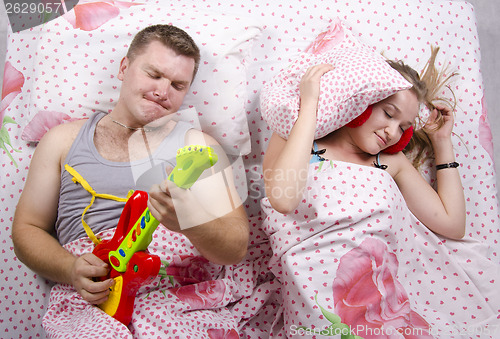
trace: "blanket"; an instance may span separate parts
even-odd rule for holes
[[[467,240],[468,244],[438,237],[424,226],[409,210],[395,182],[389,174],[380,169],[342,162],[327,161],[310,165],[304,197],[296,210],[288,215],[281,214],[271,208],[268,198],[264,198],[261,203],[265,216],[263,227],[270,239],[273,255],[268,265],[282,285],[283,307],[276,317],[282,317],[281,335],[292,336],[349,335],[367,338],[430,338],[435,337],[466,338],[499,334],[500,299],[496,287],[500,281],[499,266],[476,254],[486,250],[481,244]]]
[[[158,255],[162,260],[163,266],[158,277],[151,282],[142,286],[136,296],[132,321],[128,327],[106,314],[99,308],[86,302],[71,285],[57,284],[51,289],[49,306],[43,320],[43,326],[51,338],[66,338],[70,337],[87,338],[150,338],[154,337],[173,338],[238,338],[238,322],[226,306],[230,303],[240,298],[241,289],[230,277],[225,266],[215,265],[204,259],[184,236],[170,231],[160,225],[153,235],[153,239],[148,249],[151,254]],[[93,250],[93,242],[88,238],[83,238],[65,245],[65,249],[79,256]],[[114,228],[98,235],[104,240],[112,237]]]

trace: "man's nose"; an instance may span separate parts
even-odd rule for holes
[[[155,98],[159,99],[164,100],[168,99],[169,93],[169,89],[171,86],[171,85],[170,81],[166,80],[163,80],[158,83],[156,88],[153,93],[154,93]]]

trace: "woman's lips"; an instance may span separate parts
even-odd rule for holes
[[[383,145],[384,146],[388,145],[387,144],[387,141],[382,137],[376,133],[375,133],[377,137],[381,142]]]

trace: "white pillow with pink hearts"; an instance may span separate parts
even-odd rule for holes
[[[299,86],[302,77],[308,68],[315,65],[325,63],[333,65],[334,69],[324,74],[321,79],[317,116],[316,139],[324,136],[346,124],[364,112],[369,105],[380,101],[401,90],[410,88],[411,84],[387,63],[383,56],[356,40],[337,18],[333,23],[329,30],[318,35],[317,39],[285,69],[281,71],[265,84],[261,94],[261,104],[262,116],[271,128],[283,138],[287,138],[299,114],[300,93]]]

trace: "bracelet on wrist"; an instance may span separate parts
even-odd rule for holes
[[[453,162],[449,163],[436,165],[436,170],[439,170],[449,168],[455,168],[459,167],[459,163],[457,162]]]

